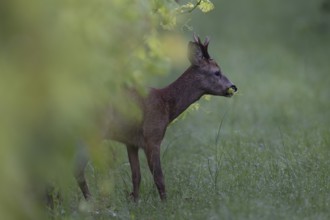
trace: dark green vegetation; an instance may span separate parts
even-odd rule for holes
[[[87,175],[95,201],[86,203],[71,176],[62,193],[62,203],[56,205],[53,214],[58,219],[231,219],[330,219],[330,88],[330,13],[321,9],[321,1],[296,0],[292,1],[275,1],[247,0],[227,1],[214,1],[215,9],[210,13],[201,15],[198,11],[194,12],[193,19],[189,23],[200,36],[211,36],[209,52],[220,64],[224,73],[239,87],[239,93],[231,99],[214,97],[210,101],[202,99],[198,111],[189,111],[183,120],[179,120],[169,127],[162,148],[162,161],[169,201],[161,203],[142,152],[140,154],[142,169],[141,198],[137,204],[130,201],[127,196],[131,190],[130,171],[126,156],[126,148],[117,143],[106,142],[99,149],[105,160],[93,162],[87,167]],[[189,63],[187,61],[179,67],[175,67],[169,77],[159,76],[153,78],[156,86],[163,86],[177,77]],[[183,32],[187,39],[191,38],[191,33]]]

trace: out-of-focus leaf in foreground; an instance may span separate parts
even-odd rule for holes
[[[38,205],[47,185],[56,185],[64,190],[72,180],[72,159],[75,153],[75,147],[83,136],[87,144],[93,146],[100,137],[98,123],[102,110],[108,103],[112,103],[124,114],[138,114],[123,106],[122,88],[134,86],[143,94],[142,83],[151,77],[168,72],[169,63],[165,57],[167,46],[159,43],[159,28],[172,29],[176,23],[173,2],[165,1],[93,0],[52,1],[32,0],[28,2],[21,0],[0,1],[0,156],[0,173],[2,181],[0,189],[0,219],[34,219],[43,218]],[[182,47],[171,43],[172,48]],[[93,155],[97,158],[103,155]],[[176,39],[170,37],[165,39]]]

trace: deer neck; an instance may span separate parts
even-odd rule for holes
[[[176,80],[172,83],[163,89],[159,89],[160,94],[168,110],[169,114],[169,120],[172,121],[177,117],[184,111],[193,103],[198,100],[203,96],[205,92],[200,88],[200,82],[196,74],[193,73],[197,72],[196,68],[197,67],[191,66]]]

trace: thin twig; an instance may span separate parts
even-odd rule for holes
[[[194,7],[186,11],[182,11],[177,14],[184,14],[193,12],[197,7],[201,4],[202,0],[199,0],[194,6]]]
[[[215,145],[218,146],[218,143],[219,139],[222,126],[224,119],[228,111],[228,109],[227,109],[224,114],[222,118],[221,119],[220,124],[218,128],[217,134],[215,142]]]
[[[193,8],[188,11],[188,13],[190,13],[194,10],[200,5],[202,0],[199,0]]]

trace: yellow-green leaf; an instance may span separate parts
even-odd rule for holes
[[[211,99],[211,95],[205,95],[204,98],[206,101],[210,101]]]
[[[198,7],[202,12],[206,13],[214,9],[214,4],[209,0],[202,0],[199,5]]]

